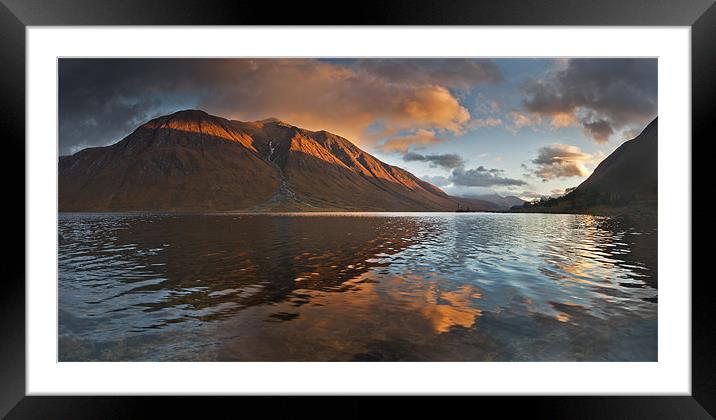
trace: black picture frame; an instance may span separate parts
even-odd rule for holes
[[[407,2],[403,1],[363,1],[353,5],[322,2],[283,2],[278,7],[273,2],[165,0],[0,0],[0,130],[6,159],[1,168],[5,194],[6,242],[3,289],[0,293],[0,414],[13,418],[126,418],[147,413],[147,405],[160,404],[166,416],[172,410],[187,414],[199,407],[204,416],[223,407],[224,399],[214,399],[209,403],[190,398],[106,397],[25,397],[25,225],[32,222],[26,219],[25,186],[19,179],[25,172],[25,30],[27,26],[112,25],[455,25],[690,26],[692,35],[692,139],[702,139],[692,143],[692,181],[706,179],[708,164],[697,160],[707,158],[706,140],[712,129],[711,112],[716,94],[716,7],[713,0],[599,0],[509,0],[482,2],[468,0]],[[528,412],[532,415],[554,418],[713,418],[716,414],[716,335],[712,330],[716,315],[710,292],[710,277],[696,277],[692,267],[692,392],[690,396],[550,397],[479,397],[480,412],[493,405],[503,413]],[[263,398],[249,404],[278,411],[292,412],[298,402],[277,402]],[[708,261],[705,249],[693,242],[692,261]],[[421,410],[435,409],[435,404],[425,398],[411,402],[411,407]],[[362,404],[351,401],[342,409],[356,414],[365,409]],[[692,208],[692,218],[706,219],[704,214]],[[709,234],[706,228],[699,236]]]

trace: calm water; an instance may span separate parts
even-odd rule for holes
[[[580,215],[356,213],[352,214],[220,215],[63,214],[59,215],[59,360],[110,360],[351,361],[653,361],[657,359],[657,310],[656,229],[625,220]]]

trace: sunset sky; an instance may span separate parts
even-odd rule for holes
[[[201,109],[215,115],[245,121],[274,117],[309,130],[325,130],[339,134],[385,162],[399,166],[453,194],[467,196],[493,192],[530,199],[542,195],[555,195],[582,182],[600,161],[622,143],[638,134],[657,114],[657,59],[387,59],[364,58],[360,59],[59,59],[59,154],[71,154],[87,147],[114,144],[147,120],[183,109]]]

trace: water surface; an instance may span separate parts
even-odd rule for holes
[[[657,314],[656,227],[625,219],[579,215],[459,213],[213,214],[61,214],[59,218],[59,360],[202,361],[657,361]]]

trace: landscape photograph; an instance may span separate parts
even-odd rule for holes
[[[658,362],[658,166],[657,58],[417,58],[385,57],[245,58],[58,58],[58,362],[104,361],[357,362]]]

